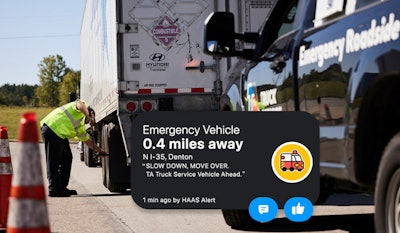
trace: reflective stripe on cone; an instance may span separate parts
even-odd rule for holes
[[[7,224],[8,211],[9,205],[9,198],[11,186],[13,170],[12,167],[9,145],[7,130],[6,126],[1,126],[0,129],[0,228],[6,228]]]

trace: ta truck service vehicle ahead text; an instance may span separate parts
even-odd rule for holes
[[[368,193],[374,196],[375,204],[375,224],[376,232],[400,232],[400,93],[400,0],[339,0],[335,1],[313,0],[278,0],[270,14],[266,15],[264,24],[252,49],[239,49],[236,45],[239,41],[247,39],[245,34],[235,33],[234,20],[236,16],[226,12],[215,12],[207,21],[204,30],[204,51],[214,56],[227,57],[240,57],[248,61],[242,72],[227,77],[230,81],[221,97],[221,109],[230,111],[247,110],[270,111],[305,111],[315,116],[320,125],[320,159],[321,191],[319,200],[323,201],[332,192]],[[246,225],[250,220],[246,211],[236,210],[224,210],[225,221],[232,226]],[[256,98],[247,95],[247,86],[255,91]]]
[[[202,52],[202,30],[206,17],[213,11],[230,11],[240,16],[237,22],[241,31],[257,31],[264,20],[264,16],[271,8],[273,0],[252,1],[206,0],[187,1],[183,0],[160,1],[154,0],[127,0],[105,1],[86,0],[81,29],[81,86],[80,98],[84,99],[96,112],[96,124],[94,129],[89,129],[97,142],[109,152],[110,156],[101,159],[104,185],[111,191],[124,191],[130,188],[130,158],[134,153],[134,145],[132,145],[132,123],[138,115],[151,111],[217,111],[219,107],[219,100],[222,90],[221,77],[225,76],[232,63],[238,59],[227,60],[215,59]],[[100,162],[94,158],[92,151],[84,147],[82,158],[88,166],[97,166]]]

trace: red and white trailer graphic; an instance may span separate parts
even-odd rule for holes
[[[288,170],[293,171],[295,170],[300,171],[304,169],[304,162],[302,159],[300,154],[298,154],[297,150],[293,150],[292,153],[281,153],[280,158],[281,164],[281,168],[283,171],[287,171]]]

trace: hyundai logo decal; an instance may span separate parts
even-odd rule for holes
[[[157,62],[163,61],[165,59],[165,55],[160,53],[154,53],[150,55],[149,58],[151,60]]]

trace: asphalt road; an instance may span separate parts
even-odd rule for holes
[[[312,218],[305,223],[297,223],[291,222],[285,218],[282,211],[278,212],[278,217],[271,222],[244,229],[232,229],[225,223],[220,210],[147,210],[137,206],[133,201],[130,192],[122,193],[111,193],[103,186],[101,176],[101,167],[89,168],[81,162],[76,149],[76,144],[71,144],[74,157],[69,188],[78,190],[78,195],[64,198],[47,197],[46,200],[48,209],[51,232],[69,233],[74,232],[94,232],[101,233],[115,232],[122,233],[126,232],[143,233],[177,233],[246,232],[373,232],[374,227],[373,220],[373,198],[363,195],[347,195],[339,194],[331,196],[325,204],[315,206]],[[10,142],[10,146],[12,161],[16,161],[21,149],[19,143]],[[43,163],[42,164],[43,174],[45,173],[43,145],[39,143]],[[47,180],[45,174],[43,179],[45,188],[47,189]]]

